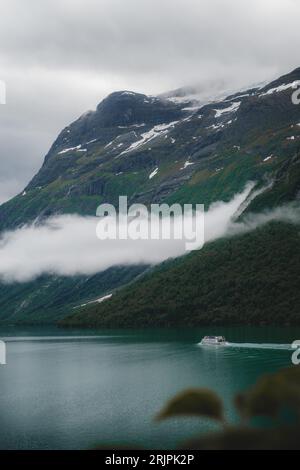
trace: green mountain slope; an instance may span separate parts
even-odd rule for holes
[[[94,301],[112,290],[117,288],[130,282],[145,270],[145,266],[133,266],[127,267],[111,268],[107,270],[90,277],[79,276],[69,277],[64,277],[45,275],[32,282],[8,284],[0,284],[0,297],[1,301],[0,320],[1,323],[10,324],[25,323],[32,324],[52,323],[64,317],[69,312],[81,305],[85,303]]]
[[[252,201],[246,211],[259,211],[300,199],[300,107],[293,104],[291,98],[294,84],[300,82],[299,68],[262,88],[255,88],[204,104],[175,98],[171,95],[153,97],[126,91],[111,94],[97,106],[96,110],[86,113],[62,130],[50,149],[40,170],[21,194],[0,206],[0,233],[30,223],[38,224],[51,215],[67,213],[95,216],[97,206],[105,201],[117,205],[119,195],[127,195],[129,203],[139,202],[149,205],[156,202],[203,203],[206,207],[218,200],[228,201],[250,180],[256,181],[257,187],[270,186]],[[103,294],[130,282],[145,269],[141,267],[118,267],[90,278],[58,278],[50,275],[25,284],[0,284],[1,322],[28,322],[53,321],[70,313],[74,306],[99,298]],[[157,169],[155,176],[149,177]]]
[[[63,325],[103,327],[137,327],[213,325],[253,324],[300,324],[300,292],[299,288],[300,268],[300,236],[299,227],[274,223],[259,229],[254,232],[231,238],[216,241],[205,246],[202,250],[163,265],[134,284],[114,294],[112,298],[99,305],[88,306],[64,320]]]

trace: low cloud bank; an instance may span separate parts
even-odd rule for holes
[[[296,207],[291,205],[284,205],[271,210],[256,214],[249,214],[244,217],[242,222],[233,222],[229,225],[228,230],[226,234],[228,236],[249,232],[255,230],[255,229],[272,221],[278,221],[286,223],[296,224],[300,224],[300,207]]]
[[[94,217],[84,217],[73,215],[64,215],[50,218],[41,225],[26,226],[14,231],[6,232],[0,240],[0,281],[5,282],[26,282],[34,279],[43,274],[51,274],[64,276],[85,275],[91,275],[114,266],[141,264],[157,264],[169,258],[180,256],[186,253],[184,240],[99,240],[96,235],[96,228],[100,218]],[[254,184],[248,184],[244,191],[236,196],[228,203],[220,202],[213,204],[205,214],[204,225],[205,243],[218,238],[242,233],[253,230],[262,225],[274,220],[296,223],[300,223],[300,210],[287,206],[263,213],[248,216],[241,222],[234,222],[234,216],[250,194]]]

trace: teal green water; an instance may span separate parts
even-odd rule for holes
[[[217,426],[207,420],[189,419],[178,419],[159,424],[154,422],[153,418],[167,400],[186,387],[201,386],[212,388],[224,398],[228,419],[236,420],[231,403],[234,394],[254,382],[260,374],[270,372],[291,364],[290,344],[300,337],[300,329],[278,328],[219,328],[185,330],[103,331],[56,330],[52,328],[0,329],[0,339],[7,341],[7,365],[0,367],[0,449],[85,449],[97,444],[118,443],[128,443],[154,449],[174,448],[177,443],[200,432],[211,430]],[[225,335],[231,346],[222,348],[202,348],[197,344],[205,334]]]

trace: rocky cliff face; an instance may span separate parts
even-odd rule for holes
[[[300,68],[262,88],[243,91],[222,100],[201,105],[193,100],[189,102],[177,97],[152,97],[127,91],[113,93],[100,103],[95,110],[85,114],[62,131],[46,156],[42,168],[21,194],[0,208],[0,229],[8,228],[56,213],[68,213],[95,214],[96,208],[102,201],[116,203],[119,195],[126,194],[131,202],[136,201],[147,203],[162,201],[197,202],[209,203],[220,198],[228,198],[244,184],[247,179],[260,179],[276,173],[287,160],[295,157],[299,144],[300,107],[292,104],[291,95],[300,78]]]

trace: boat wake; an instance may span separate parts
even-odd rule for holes
[[[293,349],[291,345],[289,344],[266,343],[232,343],[228,342],[226,346],[231,348],[235,348],[256,349],[262,349],[281,350],[291,350]]]

